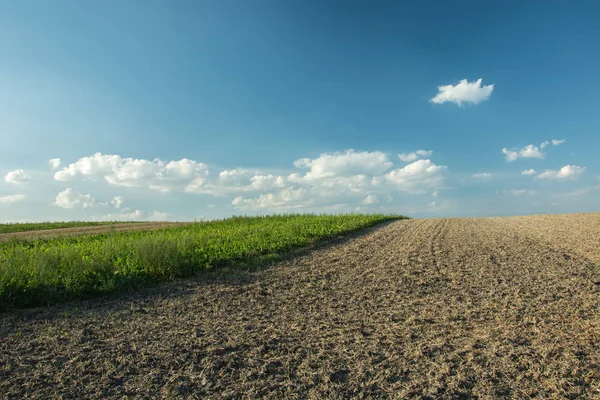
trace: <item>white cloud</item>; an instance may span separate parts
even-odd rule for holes
[[[168,218],[170,214],[165,212],[161,212],[154,210],[147,218],[148,221],[166,221]]]
[[[485,180],[490,180],[493,175],[491,173],[487,173],[485,172],[483,173],[477,173],[472,175],[473,178]]]
[[[286,211],[305,210],[329,212],[337,210],[341,212],[345,207],[347,211],[355,209],[356,205],[365,202],[373,202],[380,199],[378,194],[368,192],[378,192],[387,201],[393,200],[386,191],[399,190],[394,186],[379,182],[376,186],[373,182],[374,178],[363,175],[357,175],[348,177],[331,177],[326,179],[311,181],[299,181],[290,186],[267,193],[262,193],[254,197],[239,196],[233,199],[232,204],[236,209],[244,210],[273,211]],[[385,179],[380,175],[379,180],[383,181]]]
[[[51,167],[52,169],[56,169],[61,165],[61,161],[60,158],[53,158],[48,161],[48,163]]]
[[[252,176],[256,175],[260,172],[257,171],[249,170],[241,168],[237,168],[232,170],[225,170],[219,173],[219,181],[231,185],[246,185]]]
[[[544,179],[567,180],[573,180],[577,179],[585,172],[586,168],[575,165],[565,165],[559,171],[551,170],[547,170],[537,176],[537,179]]]
[[[373,178],[368,177],[365,175],[356,175],[348,177],[343,176],[339,177],[334,177],[316,182],[308,182],[308,184],[319,188],[328,189],[342,190],[353,193],[363,193],[369,190],[369,189],[373,184]],[[293,182],[293,178],[289,177],[290,182]],[[300,179],[300,183],[307,184]]]
[[[9,183],[20,184],[20,183],[24,183],[30,181],[31,177],[31,176],[22,169],[18,169],[18,170],[8,172],[5,177],[5,181]]]
[[[508,162],[515,161],[518,157],[518,152],[513,150],[510,150],[506,148],[502,148],[502,153],[506,155],[506,159]]]
[[[447,168],[444,166],[438,166],[428,160],[419,160],[405,166],[405,167],[393,170],[383,176],[387,182],[394,184],[396,189],[403,191],[414,193],[426,193],[428,189],[439,189],[444,178],[442,172]]]
[[[56,198],[55,205],[64,208],[73,208],[77,207],[86,208],[92,207],[96,205],[95,199],[89,194],[81,194],[77,192],[73,191],[73,189],[69,188],[58,194]]]
[[[502,193],[506,196],[531,196],[537,193],[537,192],[533,190],[521,189],[510,189],[508,190],[503,190]]]
[[[410,153],[403,153],[398,155],[398,156],[402,161],[407,162],[411,162],[416,160],[420,158],[424,158],[429,157],[432,155],[433,151],[429,150],[417,150],[417,151]]]
[[[184,188],[186,192],[208,194],[216,196],[232,195],[249,192],[272,191],[286,187],[286,181],[284,177],[271,174],[265,174],[258,171],[248,170],[239,168],[232,170],[225,170],[220,173],[218,179],[210,181],[205,178],[196,178]]]
[[[308,190],[303,188],[294,189],[292,186],[277,193],[260,194],[258,197],[252,198],[245,198],[241,196],[235,198],[231,203],[239,209],[246,210],[283,209],[292,209],[305,207],[314,203],[314,198],[311,199],[308,195]]]
[[[123,203],[124,202],[124,198],[121,196],[117,196],[112,199],[111,204],[115,207],[113,208],[119,209]]]
[[[379,202],[377,196],[372,194],[369,194],[369,195],[365,197],[362,203],[366,205],[375,204]]]
[[[507,162],[511,162],[516,160],[519,158],[535,158],[542,159],[545,157],[545,153],[541,152],[539,147],[531,144],[526,146],[519,150],[504,148],[502,149],[502,153],[505,154]]]
[[[21,194],[15,194],[17,195],[12,195],[0,196],[0,204],[9,204],[24,201],[25,199],[25,195]]]
[[[306,168],[310,170],[301,178],[305,180],[311,180],[320,179],[337,176],[349,176],[361,174],[371,174],[375,175],[384,173],[393,165],[389,160],[387,155],[379,151],[369,152],[365,151],[361,152],[356,152],[351,149],[344,152],[340,152],[328,154],[323,154],[319,157],[315,159],[303,158],[294,162],[294,166],[298,168]]]
[[[541,152],[539,148],[536,146],[530,144],[526,146],[519,151],[519,156],[523,158],[534,158],[543,159],[545,156],[545,154]]]
[[[429,101],[436,104],[441,104],[447,102],[452,102],[461,106],[465,103],[477,104],[488,99],[491,95],[494,89],[494,84],[482,86],[482,78],[470,83],[465,79],[461,80],[457,85],[446,85],[438,86],[439,93]]]
[[[567,141],[565,140],[558,140],[554,139],[550,141],[545,141],[541,143],[539,147],[532,144],[526,146],[521,149],[513,149],[503,148],[502,151],[505,155],[508,162],[514,161],[520,158],[534,158],[543,159],[546,154],[540,150],[544,150],[552,144],[553,146],[557,146]]]
[[[211,193],[207,191],[206,190],[206,179],[202,177],[198,177],[194,179],[191,182],[185,186],[184,190],[185,192],[196,193]]]
[[[89,157],[85,157],[55,173],[54,178],[60,181],[65,181],[78,176],[84,176],[92,178],[104,178],[109,184],[121,186],[138,187],[147,187],[151,189],[166,192],[188,185],[191,180],[208,176],[208,169],[205,164],[184,158],[178,161],[165,162],[159,159],[151,161],[143,159],[123,158],[117,155],[104,155],[99,152]]]
[[[527,175],[527,176],[536,174],[536,173],[535,169],[526,169],[528,170],[523,170],[521,173],[521,175]]]
[[[100,220],[109,221],[137,221],[143,219],[144,213],[140,210],[136,210],[131,212],[126,212],[114,214],[107,214],[100,217]]]
[[[270,190],[276,188],[284,188],[285,184],[284,178],[280,176],[275,176],[270,174],[268,175],[256,175],[251,178],[251,185],[253,189],[260,190]]]

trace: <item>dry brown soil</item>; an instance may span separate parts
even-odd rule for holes
[[[262,271],[207,277],[173,283],[116,298],[72,303],[51,308],[13,312],[0,316],[0,395],[4,398],[274,398],[393,398],[446,399],[600,398],[600,214],[506,218],[413,220],[393,222],[346,240],[324,246]]]
[[[0,243],[16,239],[23,240],[21,239],[31,240],[44,239],[58,237],[82,235],[92,235],[113,232],[150,230],[155,229],[172,227],[186,224],[188,223],[174,222],[145,222],[143,223],[123,223],[92,226],[77,227],[41,230],[16,232],[0,234]]]

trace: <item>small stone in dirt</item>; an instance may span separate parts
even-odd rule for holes
[[[190,392],[191,388],[187,386],[181,385],[176,387],[175,390],[178,394],[185,394],[189,392]]]
[[[342,383],[347,381],[348,371],[346,370],[338,370],[336,371],[330,375],[330,381],[334,383]]]

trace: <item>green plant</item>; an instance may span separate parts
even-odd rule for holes
[[[143,285],[188,276],[201,270],[258,262],[298,247],[305,246],[320,240],[344,234],[391,219],[406,218],[401,216],[348,214],[344,215],[284,215],[257,217],[239,217],[148,231],[111,232],[94,235],[55,238],[26,242],[8,242],[0,245],[0,308],[50,304],[74,298],[96,296]]]

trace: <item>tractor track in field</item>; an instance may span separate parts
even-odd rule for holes
[[[269,398],[275,399],[366,398],[465,399],[512,398],[600,398],[600,213],[498,218],[400,220],[320,248],[260,271],[182,281],[112,298],[75,302],[59,306],[0,314],[0,398],[196,398],[200,399]]]

